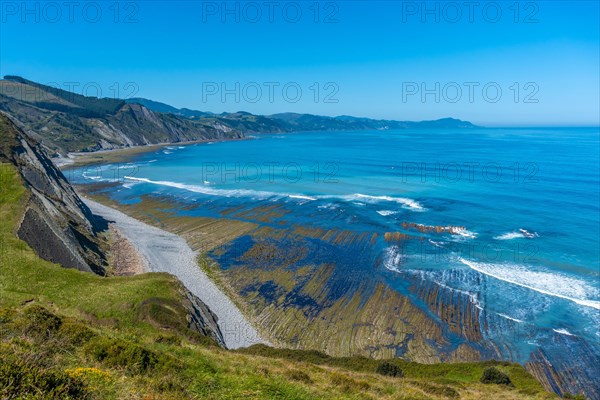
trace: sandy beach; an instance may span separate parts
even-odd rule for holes
[[[176,276],[190,291],[204,302],[218,316],[218,323],[228,348],[233,349],[267,342],[261,338],[256,330],[244,316],[236,306],[210,279],[199,267],[196,261],[197,255],[181,237],[146,224],[128,216],[121,212],[88,199],[82,198],[93,213],[113,222],[121,234],[126,237],[146,260],[145,265],[149,272],[165,272]]]

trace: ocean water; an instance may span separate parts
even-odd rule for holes
[[[470,296],[486,320],[488,338],[507,344],[503,356],[524,363],[537,348],[560,353],[561,347],[578,348],[599,360],[600,322],[600,191],[599,129],[589,128],[530,128],[526,129],[416,130],[341,132],[314,132],[257,136],[248,140],[166,147],[133,158],[129,163],[89,167],[66,172],[75,183],[117,182],[106,190],[118,202],[135,202],[144,194],[158,194],[197,207],[194,215],[219,216],[219,211],[230,207],[280,203],[291,211],[277,224],[353,230],[359,232],[402,232],[422,238],[405,244],[380,241],[373,247],[371,261],[357,266],[348,263],[348,268],[361,268],[410,296],[403,282],[406,276],[431,281]]]

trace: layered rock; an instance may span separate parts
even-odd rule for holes
[[[106,266],[106,257],[102,249],[102,243],[98,235],[101,227],[60,171],[53,164],[39,145],[20,130],[6,115],[0,114],[2,141],[0,159],[16,166],[29,193],[22,220],[17,230],[17,236],[28,243],[41,258],[71,268],[104,275]]]

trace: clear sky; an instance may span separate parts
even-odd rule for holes
[[[85,1],[27,2],[2,0],[1,4],[0,75],[16,75],[90,95],[149,98],[176,106],[216,112],[240,110],[263,114],[291,111],[328,115],[349,115],[388,119],[417,120],[456,117],[484,125],[599,125],[600,14],[599,1],[524,1],[520,2],[462,1],[453,2],[391,1],[243,1],[239,2],[205,1]]]

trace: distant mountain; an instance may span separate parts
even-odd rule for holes
[[[161,143],[174,143],[188,141],[232,139],[243,138],[249,134],[312,131],[382,130],[393,129],[433,129],[442,128],[467,129],[476,127],[469,122],[451,118],[421,122],[381,120],[348,116],[331,117],[307,114],[283,113],[268,116],[256,115],[244,111],[216,114],[183,108],[179,109],[164,103],[142,98],[119,99],[88,97],[38,83],[16,76],[6,76],[0,83],[0,109],[17,119],[32,137],[52,152],[62,154],[79,151],[92,151]]]
[[[284,113],[268,116],[271,118],[281,120],[294,127],[294,130],[361,130],[374,129],[378,130],[393,129],[427,129],[458,128],[462,129],[475,128],[476,126],[470,122],[452,118],[445,118],[440,120],[415,122],[411,121],[381,120],[348,116],[329,117],[306,114]]]
[[[191,118],[210,116],[214,115],[213,113],[194,110],[183,108],[179,109],[164,103],[151,100],[143,98],[132,98],[124,100],[126,103],[133,104],[138,104],[142,105],[151,110],[157,112],[165,113],[169,113],[186,117]]]

